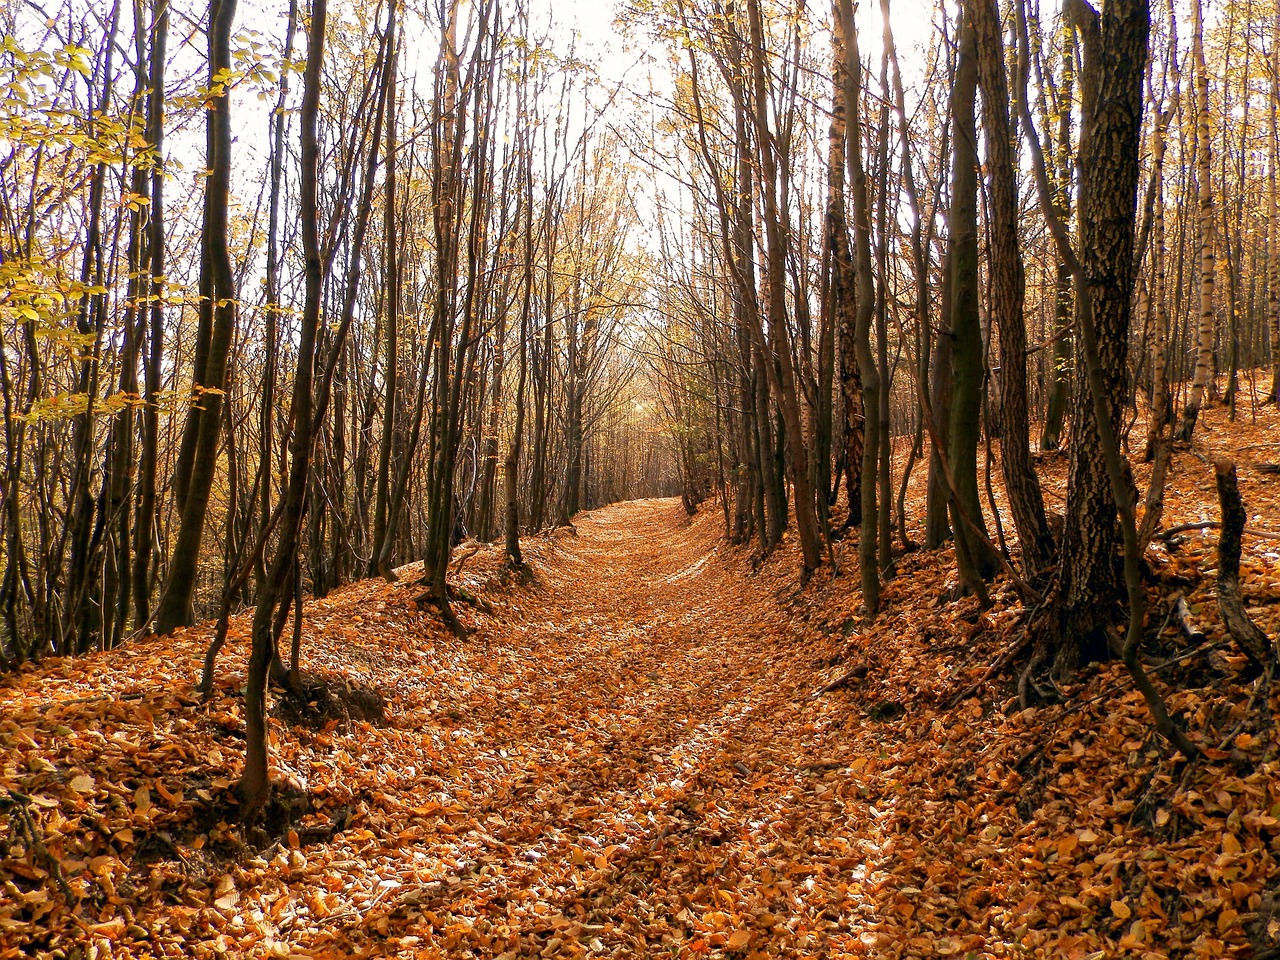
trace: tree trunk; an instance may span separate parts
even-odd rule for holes
[[[1055,270],[1054,295],[1054,321],[1049,375],[1050,384],[1045,423],[1040,442],[1041,450],[1050,451],[1058,448],[1070,398],[1072,351],[1071,327],[1073,322],[1072,299],[1072,280],[1070,270],[1059,253]],[[1073,163],[1071,136],[1075,62],[1074,32],[1069,29],[1064,30],[1061,72],[1057,95],[1052,102],[1058,119],[1053,162],[1054,191],[1053,202],[1058,216],[1065,224],[1071,216],[1071,187]],[[1020,42],[1025,36],[1025,21],[1020,23]],[[1026,18],[1020,4],[1018,17]]]
[[[1149,417],[1144,459],[1148,461],[1155,459],[1169,422],[1171,405],[1167,364],[1167,353],[1170,327],[1167,301],[1166,244],[1166,231],[1164,189],[1164,166],[1167,127],[1171,110],[1158,111],[1152,137],[1153,188],[1152,251],[1152,282],[1151,297],[1154,313],[1151,351],[1152,355],[1152,380]]]
[[[395,579],[390,566],[391,548],[396,531],[388,529],[388,500],[391,494],[391,463],[396,425],[400,296],[399,249],[397,230],[397,182],[396,121],[397,51],[392,37],[388,56],[390,64],[385,92],[387,117],[384,183],[384,251],[385,322],[384,331],[384,384],[383,410],[374,493],[374,507],[369,574],[377,573],[389,581]],[[393,11],[390,27],[393,31],[396,23]]]
[[[1197,357],[1191,392],[1183,412],[1177,436],[1180,441],[1189,443],[1213,373],[1215,254],[1215,228],[1214,197],[1211,179],[1211,147],[1208,99],[1208,77],[1204,54],[1201,0],[1192,0],[1193,55],[1197,141],[1196,146],[1196,173],[1198,192],[1200,255],[1199,318]]]
[[[194,622],[193,605],[205,517],[217,467],[217,453],[222,425],[221,411],[228,370],[228,361],[237,319],[236,294],[228,244],[228,212],[231,164],[230,102],[223,79],[231,69],[230,38],[237,0],[211,0],[209,36],[209,78],[214,91],[206,106],[208,171],[202,232],[201,288],[208,293],[200,308],[212,316],[204,366],[197,366],[192,377],[195,407],[189,417],[189,429],[194,433],[177,538],[171,555],[168,579],[156,615],[156,632],[163,634]]]
[[[846,40],[847,89],[846,98],[850,115],[856,121],[848,126],[848,171],[854,206],[854,250],[857,286],[854,344],[862,385],[865,436],[861,474],[861,524],[859,536],[860,579],[867,616],[874,619],[880,606],[880,576],[878,548],[877,474],[881,443],[888,439],[880,434],[880,380],[883,372],[878,368],[871,344],[871,326],[874,313],[874,275],[871,252],[871,210],[859,123],[862,82],[862,68],[851,0],[839,0],[839,15],[843,23]]]
[[[844,21],[836,1],[833,5],[833,103],[829,145],[827,212],[827,254],[830,262],[829,289],[831,320],[839,339],[839,374],[843,411],[840,462],[845,481],[848,509],[845,528],[859,527],[862,517],[862,457],[864,442],[864,419],[862,403],[862,386],[858,368],[856,340],[857,318],[855,265],[850,247],[845,199],[845,183],[848,166],[847,157],[848,70]]]
[[[947,319],[951,341],[954,384],[949,429],[947,457],[955,486],[950,503],[951,520],[961,581],[969,591],[980,592],[979,582],[993,575],[997,565],[988,545],[978,486],[977,448],[981,434],[981,409],[986,367],[979,308],[979,272],[976,102],[978,79],[976,34],[967,1],[961,16],[958,57],[951,102],[954,137],[950,217],[945,266],[950,278],[950,301]]]
[[[1127,392],[1127,356],[1134,274],[1133,256],[1143,76],[1149,20],[1145,0],[1109,0],[1100,28],[1097,13],[1081,0],[1073,0],[1074,15],[1085,39],[1082,79],[1084,102],[1080,208],[1083,281],[1077,295],[1086,300],[1088,312],[1080,318],[1093,324],[1097,345],[1102,402],[1111,424],[1119,424]],[[1117,503],[1107,471],[1089,380],[1081,376],[1074,401],[1067,501],[1067,519],[1061,566],[1065,629],[1056,639],[1058,672],[1069,671],[1080,661],[1109,653],[1103,628],[1113,622],[1122,587],[1117,559]]]
[[[762,167],[761,195],[764,201],[764,226],[766,245],[766,275],[768,338],[773,368],[771,378],[777,390],[793,492],[793,504],[802,556],[801,582],[805,584],[821,562],[821,540],[802,422],[796,372],[787,327],[787,299],[785,280],[787,250],[783,224],[784,213],[778,202],[779,177],[777,159],[781,148],[769,121],[770,86],[767,80],[762,17],[759,0],[747,0],[751,38],[751,67],[754,89],[754,121]]]
[[[1272,379],[1267,399],[1272,403],[1280,405],[1280,123],[1277,118],[1280,107],[1280,42],[1272,41],[1271,93],[1269,108],[1269,129],[1268,228],[1268,304],[1272,373]],[[1280,39],[1280,0],[1277,0],[1273,36]]]
[[[286,596],[285,589],[291,575],[296,575],[297,552],[309,477],[315,423],[312,390],[324,278],[319,233],[318,187],[319,171],[318,115],[327,18],[327,0],[312,0],[300,117],[301,164],[299,212],[304,260],[305,294],[291,404],[290,466],[285,489],[276,551],[256,595],[245,694],[246,758],[241,780],[235,788],[246,817],[253,815],[267,802],[270,792],[266,714],[267,673],[277,652],[277,615]],[[302,609],[295,609],[295,617],[301,622]]]
[[[1218,596],[1220,612],[1230,635],[1255,665],[1263,669],[1275,663],[1276,652],[1271,642],[1252,620],[1247,612],[1242,598],[1239,577],[1242,532],[1245,524],[1246,515],[1239,491],[1234,463],[1226,459],[1215,462],[1216,483],[1222,518],[1221,533],[1218,548]]]
[[[1041,573],[1054,561],[1054,542],[1047,524],[1039,481],[1031,464],[1026,377],[1026,333],[1023,307],[1025,280],[1018,233],[1019,216],[1017,183],[1008,110],[1009,90],[1005,75],[1005,59],[996,0],[965,0],[974,24],[984,107],[985,137],[991,196],[990,310],[992,322],[998,327],[1001,353],[1002,466],[1006,489],[1018,533],[1025,575],[1029,578]]]

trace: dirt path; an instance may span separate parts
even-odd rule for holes
[[[740,553],[725,555],[716,514],[689,522],[674,500],[612,506],[579,518],[576,532],[529,538],[524,546],[538,577],[532,588],[499,584],[496,552],[478,555],[462,581],[498,607],[491,616],[465,611],[476,630],[460,642],[412,602],[414,587],[366,580],[307,605],[305,663],[331,680],[373,684],[387,697],[386,724],[333,724],[318,730],[272,722],[272,777],[311,798],[313,809],[274,845],[244,847],[229,796],[241,767],[247,620],[234,620],[211,702],[202,705],[192,690],[210,634],[207,626],[85,658],[41,665],[7,678],[0,692],[0,789],[16,791],[45,839],[47,854],[0,859],[0,956],[358,956],[487,957],[834,955],[874,939],[857,914],[876,858],[874,821],[838,714],[807,702],[817,662],[833,650],[832,636],[786,619],[774,591],[794,590],[794,576],[750,576]],[[48,877],[55,860],[68,887]]]
[[[446,846],[386,852],[397,888],[374,907],[361,910],[361,927],[412,945],[487,955],[691,955],[726,949],[797,955],[836,948],[850,937],[848,885],[866,870],[854,836],[868,815],[823,782],[845,764],[820,751],[823,739],[803,701],[812,685],[812,665],[760,583],[741,576],[741,560],[721,561],[709,530],[691,531],[672,501],[646,501],[605,508],[579,520],[576,536],[555,540],[536,601],[537,616],[487,638],[487,683],[450,697],[448,669],[436,675],[442,712],[458,724],[442,742],[429,735],[447,777],[428,776],[432,798],[447,811],[434,836],[456,830]],[[406,819],[381,826],[419,839],[421,785],[398,784]],[[465,675],[475,667],[468,656],[456,666]]]

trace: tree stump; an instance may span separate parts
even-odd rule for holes
[[[1221,533],[1218,548],[1218,596],[1220,612],[1229,633],[1250,660],[1263,669],[1275,662],[1275,651],[1272,643],[1246,612],[1240,590],[1239,573],[1241,550],[1241,538],[1245,522],[1245,512],[1238,487],[1236,469],[1232,462],[1224,459],[1215,463],[1216,482],[1222,517]]]

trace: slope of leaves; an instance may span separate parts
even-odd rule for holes
[[[1213,530],[1155,549],[1152,633],[1179,592],[1208,640],[1196,648],[1171,625],[1150,648],[1160,681],[1209,758],[1190,766],[1153,741],[1141,701],[1114,664],[1088,668],[1059,705],[1019,711],[1010,674],[987,678],[988,666],[1021,637],[1021,610],[1012,591],[997,587],[993,608],[949,599],[956,575],[946,552],[904,555],[875,624],[862,622],[852,572],[795,590],[796,557],[789,542],[754,572],[746,551],[725,546],[715,508],[688,522],[673,501],[639,501],[580,516],[576,528],[526,542],[536,581],[524,587],[503,577],[495,551],[464,549],[458,583],[492,612],[459,604],[474,636],[461,643],[412,603],[413,586],[362,582],[306,607],[305,663],[332,686],[375,687],[388,704],[383,724],[335,716],[315,729],[272,721],[273,775],[284,786],[267,833],[240,828],[229,790],[240,770],[246,620],[236,620],[210,703],[193,693],[208,627],[78,660],[45,663],[4,679],[0,694],[0,956],[507,956],[1238,957],[1275,944],[1280,802],[1274,694],[1267,703],[1219,627],[1212,590]],[[1275,411],[1228,429],[1212,410],[1202,449],[1178,456],[1166,524],[1214,519],[1213,444],[1237,457],[1252,527],[1280,532],[1272,486],[1252,467],[1274,457]],[[1280,541],[1247,538],[1242,582],[1255,618],[1272,637],[1280,626]],[[1045,475],[1060,496],[1065,464],[1049,462]]]

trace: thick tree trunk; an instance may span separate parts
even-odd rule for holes
[[[1054,560],[1054,542],[1047,524],[1039,481],[1031,464],[1026,375],[1026,333],[1023,306],[1025,279],[1018,234],[1019,216],[1017,183],[1008,112],[1009,91],[1005,76],[1005,59],[996,0],[966,0],[975,28],[985,120],[985,140],[991,192],[990,211],[991,252],[989,269],[992,322],[998,327],[1001,351],[1002,465],[1006,489],[1019,537],[1025,574],[1030,578],[1044,571]]]
[[[856,121],[848,126],[848,172],[854,207],[854,256],[856,272],[856,316],[854,344],[858,368],[861,375],[864,418],[864,442],[861,476],[861,523],[859,535],[860,579],[867,616],[874,619],[880,609],[880,572],[878,548],[877,474],[881,443],[888,440],[880,435],[880,380],[883,372],[878,368],[871,344],[871,327],[875,309],[873,268],[871,250],[871,212],[860,125],[857,120],[861,112],[862,68],[851,0],[839,0],[839,15],[843,22],[846,41],[847,87],[846,98],[850,115]]]
[[[833,325],[839,339],[839,376],[843,409],[839,463],[845,481],[848,509],[844,527],[859,527],[862,517],[862,457],[864,442],[864,421],[861,380],[858,369],[856,339],[857,297],[855,267],[850,247],[845,199],[845,183],[847,167],[847,99],[848,73],[844,22],[836,2],[833,6],[833,104],[830,130],[827,207],[827,253],[831,264],[828,285]]]
[[[1077,294],[1089,302],[1080,322],[1092,321],[1097,343],[1102,399],[1111,424],[1119,424],[1126,397],[1127,357],[1134,274],[1133,257],[1143,76],[1149,21],[1145,0],[1110,0],[1100,29],[1097,14],[1081,0],[1075,0],[1073,14],[1085,38],[1082,88],[1085,102],[1081,170],[1081,235],[1083,283]],[[1117,504],[1107,471],[1089,380],[1081,376],[1074,399],[1067,504],[1067,522],[1061,564],[1065,630],[1057,637],[1058,670],[1068,670],[1081,660],[1109,654],[1103,628],[1113,622],[1122,587],[1117,556]]]

